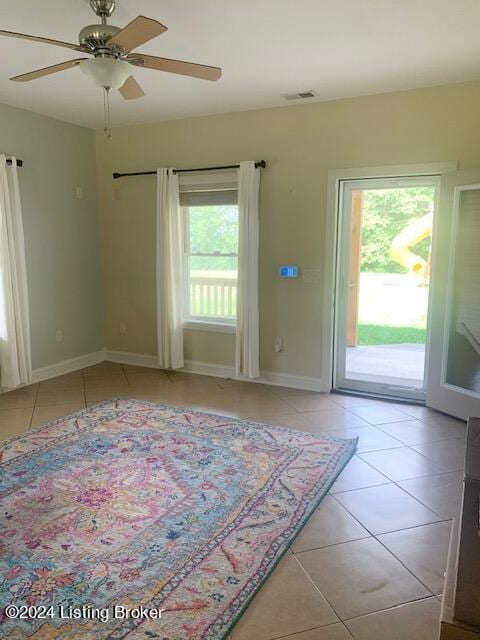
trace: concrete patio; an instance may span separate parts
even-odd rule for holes
[[[383,345],[348,347],[346,351],[346,378],[363,381],[389,383],[403,386],[420,388],[423,386],[424,374],[425,344],[396,344],[394,345]]]

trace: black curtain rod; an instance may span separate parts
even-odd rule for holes
[[[211,167],[207,167],[188,169],[184,169],[176,170],[175,173],[199,172],[204,171],[211,171],[229,169],[238,168],[241,166],[238,164],[234,165]],[[116,172],[112,174],[114,179],[117,179],[122,177],[144,175],[156,175],[158,171],[147,171],[143,172],[118,173]],[[262,160],[255,162],[255,168],[266,168],[266,160]]]
[[[16,162],[17,167],[22,167],[23,165],[23,160],[17,159]],[[7,164],[10,165],[12,164],[12,160],[11,158],[7,158],[6,161]]]

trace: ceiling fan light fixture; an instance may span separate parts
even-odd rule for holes
[[[133,68],[128,62],[111,57],[98,57],[82,61],[79,66],[83,73],[92,80],[97,86],[109,89],[120,89],[126,81],[128,77],[132,75]]]
[[[134,52],[136,48],[167,31],[167,27],[156,20],[141,15],[136,17],[123,28],[108,24],[107,20],[115,10],[116,0],[90,0],[90,6],[101,19],[101,24],[87,25],[79,32],[79,45],[67,42],[0,29],[0,36],[17,38],[59,46],[93,56],[93,59],[77,58],[12,77],[12,81],[25,82],[79,66],[82,71],[97,86],[103,89],[105,134],[111,139],[110,118],[110,91],[117,88],[124,100],[133,100],[143,97],[145,93],[132,75],[133,68],[140,66],[149,69],[212,81],[219,80],[222,72],[220,68],[191,62],[158,57]]]

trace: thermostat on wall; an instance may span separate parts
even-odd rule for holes
[[[281,278],[297,278],[298,276],[298,269],[297,265],[282,265],[279,269],[279,274]]]

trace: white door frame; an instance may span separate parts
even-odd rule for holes
[[[333,379],[337,387],[345,391],[350,390],[368,393],[405,398],[422,402],[425,398],[425,391],[423,386],[415,387],[402,386],[400,382],[374,380],[349,379],[346,374],[346,327],[348,307],[347,300],[345,296],[349,265],[350,249],[351,207],[351,195],[354,190],[369,189],[390,189],[420,186],[430,186],[434,188],[433,219],[435,225],[440,191],[440,175],[435,175],[421,176],[397,176],[393,178],[363,178],[359,180],[344,180],[340,181],[339,230],[337,248],[337,272],[336,289],[338,293],[335,303],[335,322],[334,333],[337,337],[334,344],[333,365]],[[426,369],[428,359],[428,339],[426,339],[424,359],[425,371],[424,380],[427,374]],[[427,337],[430,328],[427,322]]]
[[[444,249],[448,241],[449,251],[441,267],[443,278],[443,290],[445,294],[445,300],[443,305],[440,297],[437,293],[435,314],[444,321],[435,325],[433,342],[436,348],[432,350],[430,359],[433,375],[427,380],[427,404],[464,420],[473,415],[478,415],[478,408],[480,400],[480,394],[476,392],[455,385],[447,381],[447,369],[452,328],[452,299],[453,301],[457,250],[457,240],[460,210],[460,202],[461,194],[466,191],[480,189],[478,168],[458,172],[451,176],[445,176],[441,203],[443,218],[442,236],[441,241]],[[446,183],[453,179],[453,188]],[[448,213],[448,227],[444,218]]]
[[[324,254],[324,280],[322,324],[321,373],[321,390],[325,392],[332,391],[334,366],[333,362],[334,344],[334,323],[339,227],[338,229],[340,186],[342,181],[366,178],[386,178],[428,176],[437,176],[457,169],[457,161],[435,163],[355,168],[328,171],[327,200]]]

